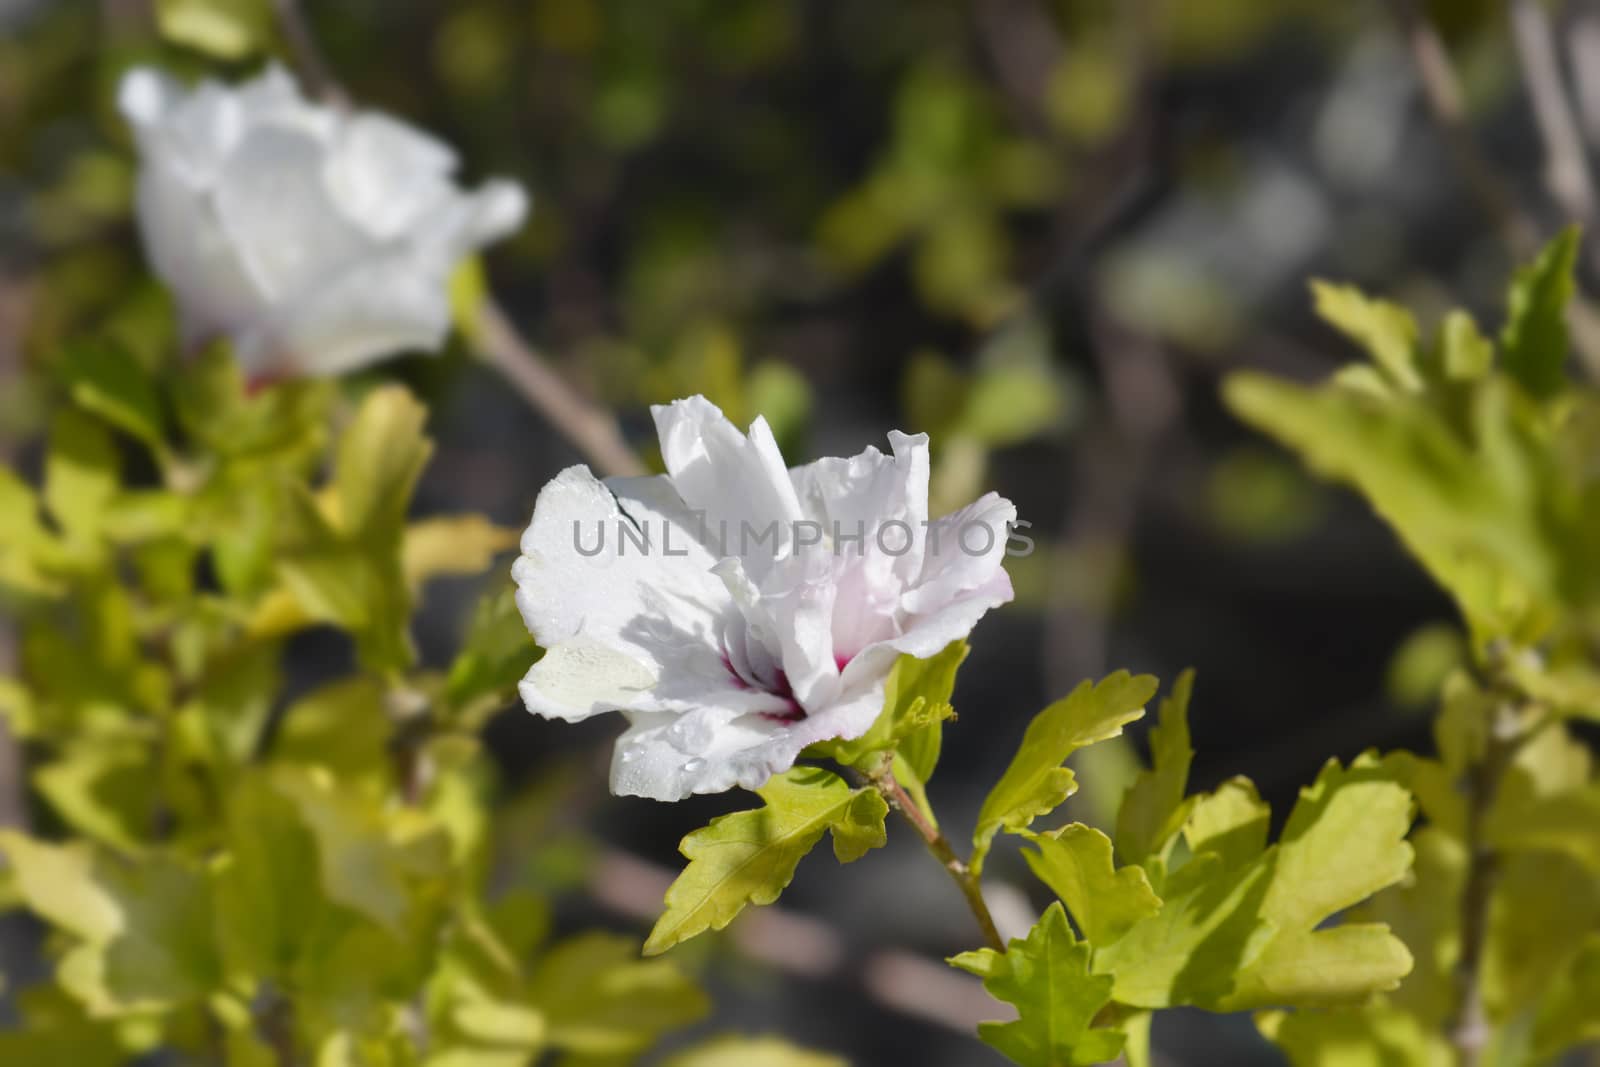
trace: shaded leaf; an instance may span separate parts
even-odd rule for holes
[[[1534,261],[1518,270],[1509,293],[1507,321],[1501,336],[1505,371],[1535,397],[1548,397],[1563,388],[1568,345],[1565,312],[1574,290],[1574,272],[1580,241],[1580,230],[1572,225],[1548,244]]]
[[[1128,862],[1143,862],[1146,858],[1161,852],[1183,826],[1189,807],[1185,797],[1193,753],[1187,719],[1194,681],[1193,669],[1183,672],[1158,709],[1158,725],[1150,731],[1152,767],[1140,773],[1128,790],[1118,811],[1115,839],[1117,852]]]
[[[590,1055],[637,1053],[652,1044],[661,1033],[696,1022],[710,1011],[710,1000],[675,964],[666,960],[639,960],[637,942],[628,937],[599,932],[579,934],[556,945],[540,959],[528,984],[528,997],[548,1021],[548,1041],[555,1046]]]

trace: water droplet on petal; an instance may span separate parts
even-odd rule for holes
[[[706,760],[699,758],[694,758],[689,760],[683,765],[682,770],[685,775],[694,775],[699,773],[706,765]]]
[[[621,751],[619,755],[619,762],[625,764],[633,762],[637,760],[640,754],[640,750],[633,748],[628,748]]]
[[[700,715],[690,713],[678,719],[667,728],[666,733],[668,740],[674,747],[687,754],[692,755],[702,753],[710,747],[713,739],[713,731],[711,725]]]

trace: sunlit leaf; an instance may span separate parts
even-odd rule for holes
[[[1003,829],[1012,832],[1028,827],[1035,817],[1052,811],[1076,789],[1073,772],[1061,765],[1076,750],[1121,734],[1124,725],[1144,715],[1144,706],[1157,690],[1157,680],[1148,675],[1132,676],[1124,671],[1112,674],[1097,684],[1085,680],[1068,696],[1047,707],[1033,719],[1013,760],[981,806],[974,838],[973,870],[980,871],[994,836]]]
[[[690,863],[667,891],[666,906],[644,947],[645,955],[654,955],[706,930],[722,929],[749,904],[771,904],[789,883],[800,860],[830,830],[837,859],[847,863],[885,842],[884,818],[888,806],[874,789],[854,790],[838,776],[816,768],[797,767],[773,778],[757,792],[767,802],[763,808],[724,815],[684,838],[680,848]]]
[[[1052,903],[1025,939],[1013,939],[1004,953],[983,949],[955,956],[948,962],[981,977],[990,994],[1016,1007],[1020,1018],[1012,1022],[987,1022],[979,1024],[979,1037],[1023,1067],[1067,1067],[1102,1063],[1115,1058],[1123,1048],[1124,1036],[1120,1031],[1091,1028],[1096,1015],[1110,1001],[1113,983],[1109,976],[1090,974],[1090,947],[1074,938],[1061,903]]]
[[[675,1054],[663,1061],[662,1067],[848,1067],[848,1061],[840,1056],[794,1046],[780,1038],[771,1036],[749,1037],[728,1035],[710,1039]]]
[[[242,59],[262,49],[270,39],[273,14],[269,0],[156,0],[155,6],[158,26],[164,36],[175,43],[187,46],[219,59],[234,60]]]
[[[1066,906],[1082,937],[1092,946],[1108,944],[1119,938],[1139,921],[1155,914],[1162,907],[1143,869],[1136,865],[1114,868],[1111,840],[1099,831],[1078,822],[1057,830],[1029,837],[1036,851],[1024,850],[1023,855],[1036,876],[1048,886]]]

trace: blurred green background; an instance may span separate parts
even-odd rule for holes
[[[1173,676],[1197,666],[1196,787],[1249,773],[1279,811],[1325,758],[1376,745],[1427,745],[1420,704],[1460,655],[1447,604],[1357,501],[1309,481],[1292,461],[1230,420],[1215,397],[1221,375],[1245,365],[1312,380],[1352,357],[1310,313],[1307,277],[1347,279],[1424,310],[1465,303],[1493,322],[1511,256],[1478,179],[1430,110],[1414,67],[1415,11],[1406,4],[1241,0],[455,0],[445,3],[320,0],[306,7],[332,67],[356,100],[429,128],[459,148],[468,180],[502,173],[528,184],[536,207],[528,227],[486,257],[488,280],[515,320],[577,386],[619,413],[632,441],[651,448],[647,404],[702,391],[739,423],[765,413],[792,460],[855,452],[895,427],[934,435],[936,512],[995,488],[1016,501],[1040,549],[1012,566],[1019,601],[981,624],[957,694],[961,731],[933,785],[952,818],[967,821],[1034,710],[1081,678],[1119,666]],[[135,350],[172,343],[172,308],[144,269],[128,212],[133,156],[111,96],[121,70],[148,61],[194,77],[252,72],[254,3],[238,0],[240,25],[197,23],[184,0],[0,0],[0,438],[26,465],[43,410],[37,384],[67,335],[105,330]],[[370,373],[401,378],[431,401],[439,453],[423,482],[423,510],[480,508],[507,525],[524,524],[540,485],[579,456],[458,343],[441,358],[406,357]],[[1487,0],[1437,0],[1429,15],[1459,76],[1467,135],[1522,224],[1547,236],[1567,217],[1545,185],[1545,159],[1504,6]],[[744,1027],[770,1026],[871,1063],[996,1063],[976,1041],[857,993],[847,980],[783,977],[734,959],[718,972],[721,1011]],[[840,871],[804,870],[784,901],[843,932],[852,955],[898,944],[941,955],[965,946],[966,918],[946,886],[905,907],[906,886],[931,883],[914,843],[894,841],[885,860]],[[593,796],[577,817],[632,853],[670,866],[678,837],[733,801],[707,797],[671,807]],[[533,779],[580,758],[596,769],[614,724],[548,725],[512,709],[491,727],[497,753],[511,774]],[[1600,142],[1600,2],[1549,7],[1586,148]],[[1156,1046],[1168,1063],[1272,1063],[1248,1021],[1171,1015],[1157,1024]],[[1090,768],[1077,815],[1089,819],[1125,782],[1131,751]],[[468,588],[432,600],[420,640],[441,648],[470,601]],[[162,40],[156,20],[227,54],[231,63]],[[310,639],[302,652],[308,675],[343,652]],[[991,866],[1000,881],[1021,863],[1008,853]]]

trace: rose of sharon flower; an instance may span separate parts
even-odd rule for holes
[[[141,234],[155,271],[175,292],[186,342],[196,346],[226,334],[248,376],[259,380],[285,376],[337,374],[406,349],[437,350],[449,330],[448,279],[463,256],[519,227],[527,211],[526,193],[512,181],[491,181],[474,193],[463,193],[452,177],[458,161],[449,147],[388,115],[312,105],[281,68],[275,66],[234,89],[207,80],[190,91],[151,68],[132,70],[121,82],[118,101],[136,136],[140,158],[136,205]]]
[[[993,493],[935,522],[928,523],[928,437],[890,433],[891,456],[871,448],[852,458],[829,458],[788,470],[765,419],[742,434],[708,401],[699,396],[652,408],[668,475],[599,481],[583,465],[566,469],[541,491],[513,571],[521,614],[545,653],[520,684],[523,700],[535,714],[572,721],[619,709],[631,723],[614,748],[612,792],[665,800],[764,784],[814,742],[863,735],[882,709],[886,677],[900,654],[928,658],[967,634],[986,611],[1011,599],[1013,589],[1001,563],[1015,506]]]

